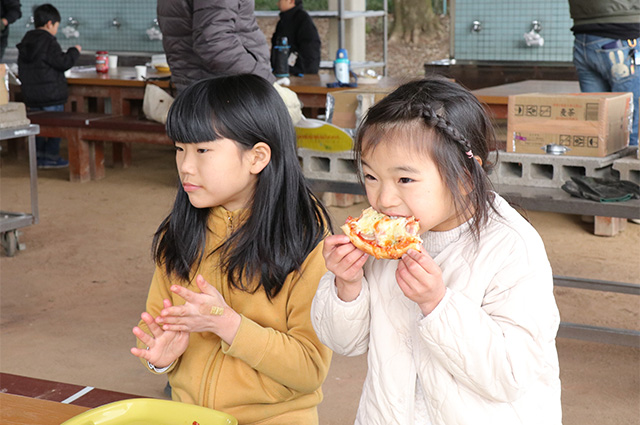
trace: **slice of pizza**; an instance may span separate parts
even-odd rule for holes
[[[358,218],[348,217],[345,224],[341,228],[357,248],[379,259],[398,259],[410,249],[422,251],[422,241],[418,234],[419,230],[418,220],[414,217],[392,217],[378,212],[369,206]]]

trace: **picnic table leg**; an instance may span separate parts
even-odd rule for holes
[[[113,144],[113,160],[114,166],[120,166],[123,168],[128,168],[132,163],[132,146],[130,142],[125,143],[115,142]]]
[[[89,142],[81,140],[80,129],[69,129],[65,131],[68,142],[69,167],[70,181],[75,182],[83,182],[91,180],[90,151]]]
[[[104,141],[95,141],[90,143],[90,173],[91,179],[96,180],[101,179],[105,177],[104,156]]]

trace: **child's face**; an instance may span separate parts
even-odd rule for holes
[[[279,10],[282,12],[286,11],[294,7],[295,5],[295,0],[278,0],[277,2]]]
[[[229,139],[220,139],[212,142],[192,143],[175,143],[176,149],[176,162],[180,179],[192,205],[197,208],[207,208],[221,205],[229,211],[233,211],[248,206],[253,195],[256,179],[251,158],[251,151],[240,149],[236,142]]]
[[[369,202],[377,211],[394,216],[414,216],[419,219],[421,233],[431,230],[436,231],[450,230],[460,225],[464,220],[459,218],[455,210],[451,194],[432,159],[424,152],[419,151],[408,142],[390,140],[382,142],[362,156],[365,187]]]

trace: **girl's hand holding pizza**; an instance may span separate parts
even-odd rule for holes
[[[153,317],[149,313],[145,312],[140,316],[148,327],[152,335],[149,335],[137,326],[133,328],[133,334],[149,348],[143,349],[135,347],[130,349],[132,354],[147,361],[157,367],[162,368],[168,366],[176,360],[183,354],[187,347],[189,342],[189,333],[178,331],[165,331],[158,325]],[[171,307],[171,302],[166,299],[162,302],[165,308]]]
[[[406,297],[418,304],[422,312],[425,316],[432,312],[444,297],[446,288],[443,282],[441,269],[429,255],[411,249],[401,258],[396,271],[396,279],[399,286]]]
[[[241,322],[241,316],[228,306],[220,292],[206,281],[202,276],[198,275],[195,282],[202,293],[194,292],[180,285],[172,285],[170,290],[187,301],[184,305],[165,307],[156,319],[156,323],[165,331],[188,332],[211,332],[216,334],[231,346]]]
[[[328,270],[335,274],[336,278],[335,280],[339,298],[345,301],[352,301],[359,295],[363,276],[363,267],[368,257],[368,255],[354,246],[347,235],[333,235],[327,237],[324,242],[323,253],[326,265]]]

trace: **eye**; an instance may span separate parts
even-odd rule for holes
[[[182,152],[183,150],[183,148],[177,145],[174,145],[174,148],[176,152]]]
[[[208,149],[204,148],[201,148],[197,149],[197,152],[200,153],[204,153],[208,152]]]
[[[402,184],[410,183],[414,181],[413,179],[406,177],[402,177],[397,181]]]
[[[364,179],[367,180],[372,181],[376,181],[376,178],[370,174],[365,173],[364,175]]]

